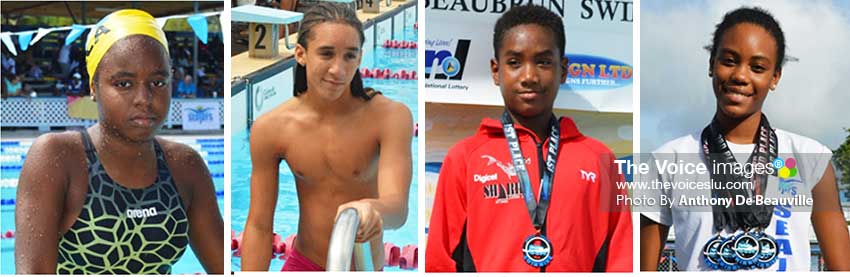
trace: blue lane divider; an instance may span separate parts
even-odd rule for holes
[[[15,205],[16,203],[16,199],[12,198],[8,199],[0,199],[0,206],[4,206]],[[218,190],[215,192],[217,197],[220,198],[224,196],[224,191],[222,190]]]
[[[209,151],[212,149],[217,149],[215,150],[222,149],[223,151],[224,146],[223,144],[219,145],[204,145],[202,144],[200,148],[200,149],[205,151]]]

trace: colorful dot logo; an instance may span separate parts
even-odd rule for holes
[[[783,161],[781,158],[776,158],[772,163],[774,167],[778,169],[778,176],[783,179],[791,178],[797,175],[796,161],[793,157]]]

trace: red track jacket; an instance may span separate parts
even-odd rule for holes
[[[426,272],[459,271],[533,272],[541,270],[528,265],[523,259],[522,248],[523,241],[535,232],[521,193],[521,187],[514,171],[503,130],[500,121],[488,118],[483,120],[477,134],[463,140],[450,149],[442,165],[430,221],[425,263]],[[544,268],[546,272],[563,271],[632,271],[632,222],[628,207],[615,204],[617,194],[626,195],[626,191],[617,189],[614,182],[623,180],[617,169],[612,152],[601,142],[582,135],[570,118],[560,118],[560,144],[550,206],[543,231],[552,243],[552,262]],[[515,124],[534,194],[539,198],[541,164],[545,164],[548,140],[538,146],[539,138],[526,127]]]

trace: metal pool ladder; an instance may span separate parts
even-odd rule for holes
[[[326,266],[328,271],[349,271],[352,261],[352,257],[354,257],[354,270],[359,271],[374,271],[374,266],[372,260],[372,255],[369,242],[361,243],[355,243],[356,233],[360,223],[357,211],[353,208],[347,208],[341,212],[334,226],[330,239]]]

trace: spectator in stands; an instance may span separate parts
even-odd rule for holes
[[[176,73],[178,77],[178,80],[182,80],[185,77],[186,73],[187,70],[183,67],[179,67],[175,70],[177,71]]]
[[[196,75],[199,79],[199,80],[205,77],[206,73],[205,74],[204,67],[202,66],[198,66],[198,69],[196,71]]]
[[[9,74],[15,75],[16,74],[16,62],[13,56],[9,55],[12,54],[6,51],[3,51],[2,61],[2,68],[4,75]]]
[[[74,72],[71,79],[59,82],[59,83],[63,83],[61,89],[61,93],[67,97],[67,102],[69,105],[73,102],[82,97],[83,92],[84,88],[80,73]]]
[[[65,93],[65,82],[61,80],[57,80],[55,83],[53,94],[53,96],[63,96]]]
[[[179,56],[177,64],[180,67],[190,67],[191,65],[190,59],[191,55],[191,54],[186,53],[185,48],[180,51],[176,53],[175,54]]]
[[[196,98],[197,88],[193,81],[192,76],[187,74],[184,77],[183,81],[178,84],[177,94],[179,98]]]
[[[172,98],[176,98],[177,96],[177,86],[179,82],[178,80],[179,80],[176,75],[177,75],[176,67],[172,67],[170,70],[171,74],[171,78],[170,82],[169,82],[172,89]],[[176,64],[172,58],[172,65]]]
[[[64,94],[70,98],[71,97],[75,98],[82,96],[83,86],[83,82],[80,73],[75,72],[69,80],[65,83],[64,90]]]
[[[63,45],[58,52],[57,58],[57,62],[60,64],[61,72],[58,77],[61,79],[66,79],[71,71],[70,67],[71,63],[70,54],[71,44]],[[64,37],[60,37],[58,41],[64,41]]]
[[[24,97],[28,96],[27,92],[29,91],[28,87],[23,84],[22,79],[20,75],[12,75],[10,80],[5,77],[3,79],[6,88],[7,94],[6,96],[17,97]]]
[[[78,71],[83,68],[80,67],[81,63],[80,61],[75,59],[76,60],[72,60],[70,69],[71,69],[72,73],[74,71]]]
[[[223,93],[223,79],[219,78],[217,74],[209,74],[206,76],[209,76],[207,84],[208,84],[207,94],[206,96],[215,98],[218,97],[222,97]]]
[[[182,81],[185,75],[183,67],[176,66],[172,68],[172,82],[171,80],[172,88],[172,98],[178,98],[179,96],[178,91],[178,87],[179,85]]]
[[[29,77],[35,80],[41,80],[43,77],[43,71],[39,65],[31,59],[29,59],[28,62],[29,69],[27,73]]]

